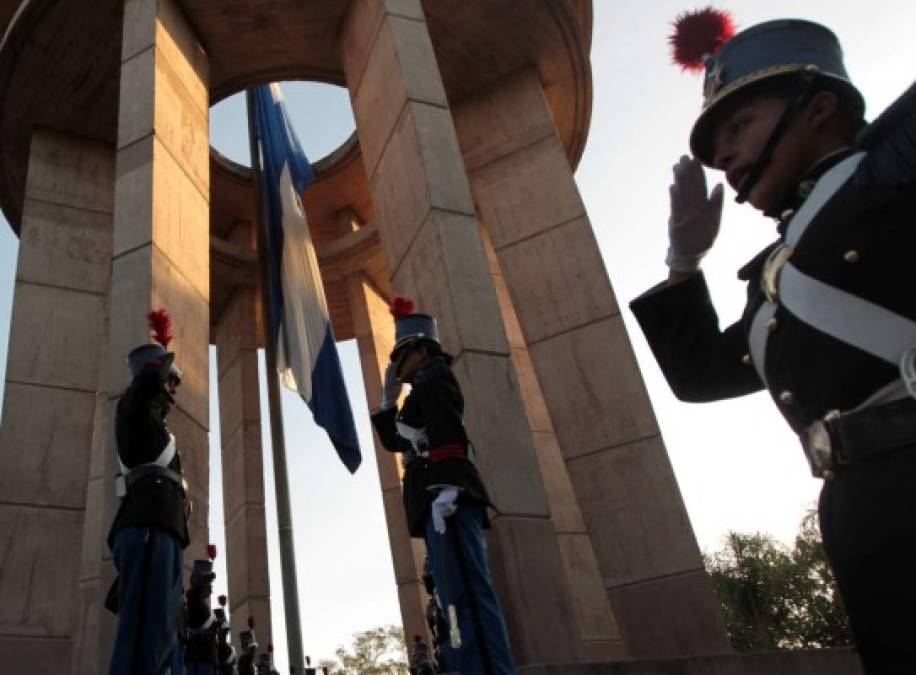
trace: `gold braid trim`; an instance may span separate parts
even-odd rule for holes
[[[713,91],[711,95],[705,98],[703,106],[703,111],[707,110],[720,100],[736,90],[754,82],[773,76],[795,73],[807,69],[813,69],[817,70],[817,66],[806,64],[794,63],[792,64],[781,64],[762,69],[748,74],[737,79],[729,83],[720,89]]]

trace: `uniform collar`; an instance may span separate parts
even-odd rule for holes
[[[778,222],[777,229],[781,238],[785,235],[785,230],[791,217],[805,201],[813,190],[818,180],[829,170],[853,153],[853,147],[846,147],[827,154],[820,159],[802,175],[796,184],[790,188],[778,207],[770,210],[765,215],[776,218]]]

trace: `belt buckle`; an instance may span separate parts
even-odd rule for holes
[[[842,462],[838,461],[837,454],[829,428],[828,423],[840,417],[840,411],[832,410],[822,419],[816,421],[805,430],[803,446],[813,477],[832,480],[836,475],[837,470]]]

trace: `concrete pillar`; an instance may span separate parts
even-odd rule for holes
[[[585,526],[538,381],[488,232],[482,228],[481,235],[490,265],[516,372],[548,499],[552,520],[557,534],[564,565],[565,579],[571,591],[578,628],[588,662],[607,662],[624,658],[627,653],[609,602],[588,531]]]
[[[185,376],[167,423],[177,439],[193,505],[190,528],[192,541],[184,556],[187,568],[195,557],[204,557],[207,540],[208,482],[209,214],[209,164],[207,58],[174,0],[127,0],[124,5],[115,180],[113,242],[107,340],[101,365],[100,398],[97,407],[88,500],[93,500],[97,521],[84,527],[82,573],[100,578],[99,592],[103,595],[115,574],[105,539],[117,505],[111,484],[117,463],[113,429],[115,405],[130,379],[125,360],[130,349],[150,341],[146,315],[153,308],[166,307],[172,316],[175,339],[170,346]],[[105,671],[110,655],[115,619],[100,607],[101,596],[86,598],[82,608],[80,636],[73,660],[73,672],[87,675]]]
[[[427,635],[425,612],[427,597],[422,581],[422,573],[425,556],[425,548],[421,540],[410,538],[402,499],[401,482],[402,470],[396,454],[386,451],[375,437],[376,460],[382,492],[391,551],[404,630],[409,643],[413,635]],[[361,273],[349,275],[346,281],[350,307],[360,358],[367,400],[371,406],[377,405],[381,397],[382,379],[394,341],[394,325],[385,299]]]
[[[489,230],[567,468],[620,629],[631,657],[720,652],[728,649],[722,619],[693,534],[592,230],[536,73],[527,69],[454,107],[455,120],[477,207]]]
[[[0,663],[24,675],[55,672],[68,662],[83,593],[98,594],[98,578],[84,578],[80,572],[80,546],[85,514],[96,507],[84,488],[90,469],[90,453],[111,255],[114,155],[111,148],[71,136],[37,129],[32,137],[23,209],[0,438]]]
[[[477,227],[477,220],[454,127],[419,0],[352,0],[341,30],[342,57],[384,251],[395,289],[414,298],[421,309],[438,316],[444,347],[456,356],[454,369],[465,393],[468,430],[478,450],[476,461],[500,512],[489,537],[491,567],[506,616],[514,655],[520,664],[579,661],[582,652],[554,528],[491,276]]]
[[[239,287],[218,320],[215,332],[217,351],[218,382],[222,459],[223,497],[229,606],[234,636],[247,627],[248,616],[254,617],[259,642],[265,645],[272,643],[271,631],[270,590],[266,540],[265,498],[258,370],[257,332],[260,321],[260,310],[256,287]]]

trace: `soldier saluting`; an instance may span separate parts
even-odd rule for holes
[[[182,617],[182,553],[189,541],[187,520],[188,502],[176,441],[165,423],[182,376],[167,347],[172,338],[170,318],[165,310],[156,310],[148,318],[155,342],[135,348],[128,356],[128,365],[133,379],[117,405],[115,428],[120,473],[116,482],[116,490],[121,502],[108,537],[117,571],[118,625],[110,668],[110,675],[177,675],[184,671],[179,641]]]
[[[767,389],[788,423],[799,436],[814,475],[824,479],[819,508],[822,535],[867,673],[916,673],[915,615],[916,589],[909,580],[916,547],[916,523],[911,515],[916,504],[916,380],[913,363],[916,352],[916,264],[916,89],[912,88],[873,124],[864,126],[864,101],[846,73],[837,37],[822,25],[800,20],[772,21],[753,26],[734,36],[729,15],[710,9],[680,17],[673,40],[677,60],[687,68],[705,69],[704,105],[689,137],[694,159],[683,157],[674,168],[669,226],[668,279],[630,304],[674,393],[685,401],[712,401]],[[777,219],[777,239],[737,273],[748,285],[743,319],[722,330],[698,265],[718,233],[723,194],[721,184],[707,194],[702,164],[722,171],[742,201]]]
[[[450,366],[452,357],[442,350],[435,319],[425,314],[413,313],[413,302],[397,297],[390,310],[395,319],[396,340],[386,372],[381,405],[370,417],[383,447],[392,452],[401,452],[404,467],[403,494],[410,536],[425,539],[437,593],[447,614],[450,637],[444,647],[442,668],[461,672],[500,675],[515,673],[505,623],[491,583],[483,531],[490,526],[486,510],[491,501],[472,459],[472,448],[463,423],[464,398]],[[397,404],[403,383],[410,383],[411,390],[399,411]]]

